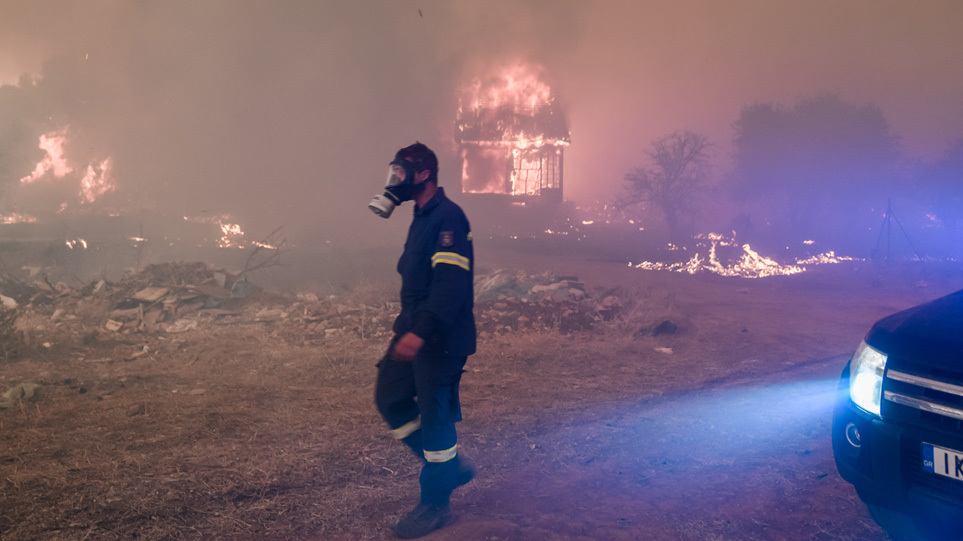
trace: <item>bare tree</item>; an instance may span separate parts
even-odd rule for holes
[[[635,168],[625,176],[625,189],[617,205],[623,208],[643,204],[654,206],[663,212],[670,236],[676,241],[681,234],[682,219],[693,212],[708,186],[710,144],[706,136],[689,131],[673,133],[655,141],[645,153],[649,163],[645,166]]]

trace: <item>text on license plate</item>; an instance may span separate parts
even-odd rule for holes
[[[940,447],[926,443],[922,443],[922,455],[923,469],[935,474],[963,481],[963,452]]]

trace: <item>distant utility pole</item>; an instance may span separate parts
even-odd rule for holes
[[[892,223],[895,221],[911,249],[916,256],[918,260],[922,261],[922,258],[913,245],[907,233],[898,219],[892,210],[891,203],[891,199],[887,199],[887,205],[876,246],[872,253],[873,260],[877,257],[885,232],[886,238],[886,252],[884,260],[889,262],[891,255],[891,247]]]

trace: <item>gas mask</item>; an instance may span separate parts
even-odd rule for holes
[[[389,218],[395,207],[406,201],[413,199],[416,195],[425,189],[425,183],[414,184],[414,164],[406,160],[396,159],[390,163],[388,173],[388,180],[383,194],[374,197],[367,207],[382,218]]]

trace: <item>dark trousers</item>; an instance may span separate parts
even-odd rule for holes
[[[405,443],[423,463],[420,479],[421,502],[447,506],[452,491],[456,488],[459,464],[455,423],[461,420],[459,385],[466,357],[434,356],[420,353],[413,362],[394,361],[386,356],[379,362],[375,391],[375,400],[379,411],[390,427],[394,436]]]

